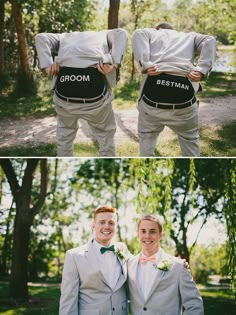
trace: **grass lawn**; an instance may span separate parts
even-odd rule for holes
[[[2,282],[0,285],[0,314],[5,315],[58,315],[58,304],[60,295],[59,286],[56,285],[52,286],[47,284],[39,286],[29,286],[30,299],[26,302],[18,302],[14,300],[7,297],[8,284]],[[235,304],[234,295],[231,290],[217,290],[213,288],[206,289],[200,289],[204,301],[205,315],[234,315],[235,311]]]
[[[236,309],[235,298],[234,293],[230,290],[225,290],[205,289],[201,289],[201,294],[203,298],[204,304],[205,315],[231,315],[235,314]]]
[[[213,156],[216,157],[232,157],[236,156],[236,123],[230,123],[232,124],[225,125],[221,128],[217,129],[203,128],[200,129],[200,139],[201,157],[207,157]],[[0,149],[0,156],[9,157],[35,157],[33,156],[42,157],[46,156],[49,157],[56,157],[56,144],[45,144],[36,146],[4,148]],[[164,136],[161,133],[159,142],[156,151],[156,156],[161,157],[170,156],[177,157],[181,155],[181,152],[176,134],[173,139],[166,140]],[[98,146],[91,141],[86,143],[75,144],[74,149],[74,156],[85,157],[95,157],[99,156]],[[138,143],[130,142],[116,145],[116,156],[121,157],[135,157],[139,156],[139,150]]]

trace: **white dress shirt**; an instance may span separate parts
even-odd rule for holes
[[[106,247],[96,242],[98,241],[94,240],[94,245],[96,257],[97,257],[101,272],[102,272],[105,279],[109,286],[113,289],[115,286],[119,278],[122,271],[122,269],[119,261],[116,254],[115,253],[111,251],[107,251],[103,254],[102,255],[100,251],[101,247]]]
[[[137,282],[139,287],[143,294],[145,300],[146,300],[151,289],[156,278],[157,272],[158,271],[156,267],[153,265],[158,265],[158,264],[160,260],[160,252],[158,252],[154,255],[156,256],[156,262],[154,263],[150,261],[144,264],[141,264],[139,260],[137,271]],[[141,255],[147,257],[142,252]]]

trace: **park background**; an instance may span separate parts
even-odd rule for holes
[[[231,157],[236,156],[236,111],[235,107],[236,99],[236,55],[235,51],[236,33],[235,17],[236,9],[236,2],[232,0],[179,0],[175,1],[147,0],[63,0],[0,0],[0,126],[2,133],[0,137],[0,156],[56,156],[55,136],[56,122],[50,87],[51,80],[38,69],[38,64],[34,42],[35,35],[41,32],[62,32],[109,29],[121,27],[127,30],[129,35],[129,41],[124,63],[120,71],[120,81],[114,90],[115,98],[113,102],[118,128],[116,143],[117,156],[138,156],[138,142],[136,130],[137,120],[137,113],[136,106],[138,97],[141,75],[132,55],[130,38],[132,33],[136,28],[147,27],[153,27],[161,21],[167,20],[179,31],[193,31],[215,35],[217,42],[217,62],[209,78],[203,81],[203,93],[197,94],[200,101],[200,124],[201,148],[202,156],[222,156]],[[75,142],[75,156],[98,156],[98,148],[86,127],[82,124]],[[157,156],[181,156],[177,138],[169,129],[165,129],[156,153]]]
[[[43,314],[58,315],[59,291],[65,251],[73,247],[80,246],[92,238],[92,214],[95,208],[103,203],[116,207],[118,216],[117,240],[125,242],[132,253],[137,254],[140,248],[136,235],[136,224],[139,216],[146,213],[161,214],[165,220],[165,235],[161,246],[167,251],[188,260],[193,274],[204,300],[205,315],[233,315],[235,311],[235,217],[236,195],[236,159],[173,159],[110,158],[104,159],[73,158],[65,159],[48,158],[20,159],[0,159],[0,313],[6,315],[30,315]]]

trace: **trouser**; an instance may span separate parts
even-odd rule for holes
[[[154,151],[157,143],[158,137],[162,130],[167,126],[175,132],[178,136],[179,143],[181,148],[182,156],[193,156],[195,157],[200,156],[199,140],[198,117],[198,105],[196,101],[192,106],[181,109],[161,109],[149,106],[142,99],[139,101],[138,108],[139,113],[138,122],[138,131],[140,150],[140,156],[145,157],[149,157],[155,156]]]
[[[54,95],[54,101],[56,106],[57,116],[57,131],[56,135],[57,141],[57,156],[73,156],[73,144],[78,128],[78,119],[82,119],[86,120],[92,131],[98,143],[100,156],[115,156],[114,136],[116,129],[116,125],[111,102],[112,98],[111,93],[109,94],[103,100],[93,104],[81,104],[73,105],[69,107],[67,103],[61,100]]]

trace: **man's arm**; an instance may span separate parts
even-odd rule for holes
[[[204,313],[203,302],[195,283],[193,280],[192,276],[188,269],[186,269],[182,264],[181,268],[182,270],[180,276],[180,293],[182,302],[184,309],[184,315],[204,315]]]
[[[38,55],[40,68],[45,70],[49,75],[56,75],[59,69],[59,65],[55,64],[54,63],[52,53],[53,51],[56,52],[58,51],[60,42],[60,38],[61,34],[47,33],[41,33],[35,36],[35,43],[37,54]]]
[[[126,31],[122,29],[116,29],[112,30],[108,30],[107,33],[107,38],[108,46],[110,50],[110,53],[112,58],[113,64],[118,65],[119,65],[122,63],[127,45],[128,36]]]
[[[156,30],[152,29],[138,29],[133,33],[132,38],[132,47],[135,58],[139,64],[140,67],[142,72],[144,72],[151,67],[150,71],[148,72],[154,72],[148,75],[157,75],[157,73],[155,73],[155,69],[151,68],[154,66],[153,62],[150,61],[150,41],[152,34],[152,32],[156,32]]]
[[[73,258],[69,250],[66,254],[64,266],[63,271],[61,289],[60,305],[59,310],[59,315],[67,315],[69,314],[74,315],[78,315],[78,307],[79,289],[80,283],[78,271]]]
[[[195,33],[194,44],[195,42],[195,48],[200,54],[200,56],[196,67],[196,71],[202,73],[206,78],[209,74],[212,68],[215,61],[216,55],[216,39],[212,36]]]

